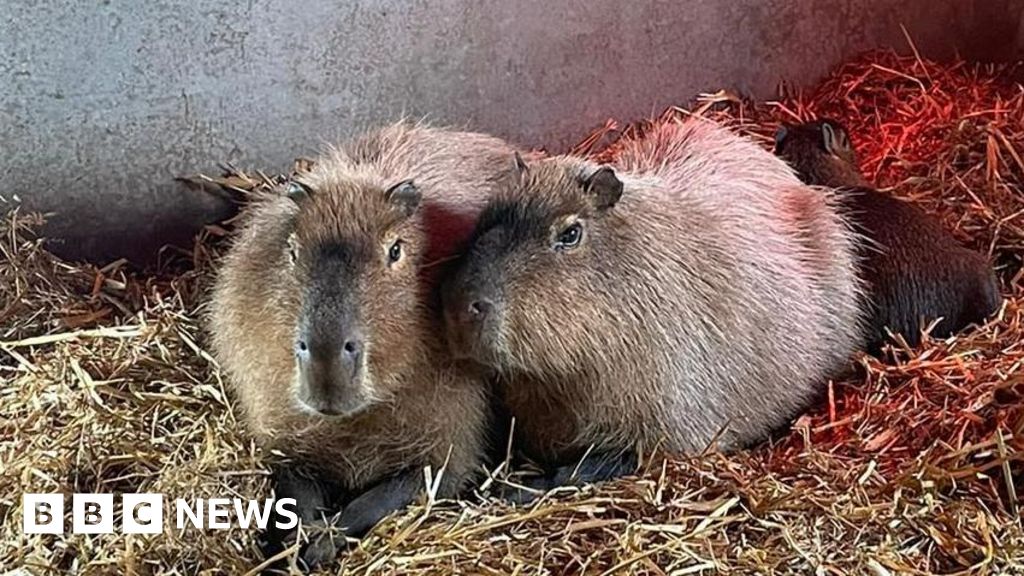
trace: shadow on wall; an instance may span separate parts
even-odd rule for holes
[[[220,161],[272,171],[286,168],[295,156],[314,154],[320,145],[405,114],[493,133],[524,145],[561,151],[610,117],[626,122],[649,116],[702,92],[727,87],[757,97],[770,97],[781,79],[798,86],[813,83],[837,63],[867,49],[905,45],[902,22],[925,57],[1016,58],[1023,38],[1022,2],[1011,0],[737,0],[730,2],[635,0],[625,9],[619,0],[524,0],[520,2],[454,0],[409,4],[393,0],[369,3],[311,0],[298,9],[283,0],[256,0],[193,4],[164,0],[142,3],[71,3],[58,0],[7,0],[0,6],[0,142],[7,143],[0,155],[0,196],[20,195],[29,209],[56,213],[47,234],[63,238],[58,250],[67,256],[101,261],[125,255],[141,263],[152,259],[163,243],[186,243],[202,224],[231,214],[230,204],[174,183],[174,177],[199,172],[216,173]]]
[[[140,189],[145,189],[153,194],[124,194],[122,203],[115,202],[112,209],[104,211],[101,205],[110,200],[101,194],[95,194],[97,204],[82,213],[61,211],[59,207],[48,213],[47,224],[44,233],[48,240],[48,249],[68,259],[93,261],[102,264],[123,257],[140,266],[154,265],[165,245],[188,247],[204,224],[224,221],[237,213],[237,206],[226,197],[202,190],[193,189],[173,180],[169,182],[140,183]]]
[[[987,61],[1017,60],[1024,57],[1024,3],[1020,0],[988,0],[975,3],[975,10],[972,28],[974,33],[964,34],[962,52],[966,58]]]

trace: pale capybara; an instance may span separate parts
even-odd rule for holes
[[[496,369],[524,452],[555,468],[554,477],[562,478],[586,450],[596,462],[580,480],[595,480],[623,473],[634,459],[624,456],[659,446],[674,452],[697,453],[714,444],[726,451],[758,442],[808,407],[834,374],[843,369],[862,338],[852,233],[828,196],[801,183],[785,163],[753,143],[709,122],[693,121],[660,125],[639,139],[624,143],[613,165],[599,166],[579,157],[565,156],[518,164],[508,184],[483,212],[469,250],[443,289],[446,321],[453,350]]]
[[[401,123],[369,133],[323,155],[280,196],[258,201],[246,209],[243,223],[222,265],[213,294],[210,324],[212,344],[246,426],[266,449],[282,452],[292,459],[278,470],[277,497],[297,497],[302,521],[317,524],[341,508],[340,518],[325,523],[350,536],[359,536],[391,512],[410,503],[424,487],[424,467],[443,474],[437,495],[448,498],[466,488],[480,467],[488,425],[487,393],[480,377],[455,367],[438,335],[443,330],[438,307],[431,301],[436,289],[432,266],[461,250],[487,197],[497,185],[493,176],[505,172],[514,150],[502,141],[482,135]],[[308,565],[319,564],[335,553],[332,529],[301,554]]]
[[[923,330],[933,324],[930,335],[945,338],[971,324],[983,323],[1000,305],[1001,297],[992,265],[985,256],[961,245],[941,223],[918,207],[874,189],[859,170],[856,155],[847,130],[835,120],[822,119],[817,121],[780,127],[776,134],[776,153],[786,160],[806,183],[840,189],[837,194],[841,205],[855,227],[864,237],[859,249],[861,275],[866,285],[864,306],[868,324],[866,348],[877,353],[887,340],[888,333],[900,334],[910,346],[919,345]]]

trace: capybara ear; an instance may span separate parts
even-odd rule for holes
[[[285,191],[288,198],[297,203],[305,201],[312,193],[311,188],[300,182],[293,180],[288,183]]]
[[[777,155],[781,150],[783,143],[788,135],[788,125],[782,124],[776,129],[774,136],[774,151]]]
[[[583,188],[591,197],[595,207],[600,210],[605,210],[614,206],[619,200],[623,191],[623,183],[617,176],[612,168],[607,166],[603,166],[583,180]]]
[[[405,180],[390,188],[385,194],[386,199],[394,206],[399,209],[405,217],[411,216],[417,209],[421,199],[421,192],[412,180]]]
[[[529,171],[529,168],[525,161],[519,152],[515,151],[513,155],[512,170],[512,182],[516,185],[521,185],[524,181]]]
[[[821,122],[821,126],[824,149],[831,154],[837,155],[849,153],[852,148],[846,130],[837,122],[826,119]]]
[[[528,167],[525,161],[519,152],[515,151],[513,156],[513,167],[515,171],[519,174],[524,174],[528,171]]]

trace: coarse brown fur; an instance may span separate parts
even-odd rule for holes
[[[602,452],[661,447],[691,454],[707,448],[719,434],[718,447],[727,450],[758,442],[806,408],[843,366],[861,339],[853,237],[828,196],[802,184],[784,163],[751,142],[705,121],[661,125],[639,140],[626,143],[614,164],[614,174],[580,158],[565,155],[526,165],[482,215],[469,253],[443,291],[451,341],[460,351],[498,369],[522,447],[534,457],[556,465],[569,462],[593,445]],[[489,314],[477,324],[467,319],[467,306],[486,301]],[[582,223],[582,241],[569,250],[563,240],[574,223]],[[615,180],[624,184],[617,200]]]
[[[446,468],[439,496],[452,496],[465,487],[479,468],[485,434],[486,394],[478,377],[455,368],[438,342],[438,321],[430,300],[434,282],[423,268],[460,250],[494,184],[489,178],[506,167],[513,149],[499,140],[482,135],[444,130],[402,122],[370,133],[321,156],[301,181],[311,194],[298,201],[283,196],[262,200],[249,207],[231,251],[227,254],[214,290],[210,328],[214,348],[246,425],[263,446],[309,462],[346,490],[357,493],[380,479],[409,468]],[[360,320],[366,334],[367,374],[360,392],[369,406],[350,417],[330,418],[313,413],[296,399],[296,340],[302,319],[304,302],[317,282],[329,292],[332,280],[324,270],[337,263],[349,297],[336,302]],[[396,213],[384,191],[409,178],[423,194],[422,206],[409,218]],[[389,244],[401,239],[405,258],[390,269],[385,260]]]
[[[940,318],[931,331],[932,336],[943,338],[973,323],[980,323],[998,307],[1001,299],[993,268],[986,257],[961,245],[937,220],[916,206],[883,193],[871,187],[859,170],[855,153],[846,130],[835,120],[824,119],[804,124],[781,127],[776,136],[776,150],[808,184],[839,188],[838,197],[850,219],[866,239],[860,245],[861,274],[867,288],[864,305],[869,321],[867,348],[876,352],[886,340],[887,331],[901,334],[908,344],[917,345],[921,338],[921,331]]]

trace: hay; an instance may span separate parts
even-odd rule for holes
[[[724,93],[699,98],[692,111],[671,110],[667,116],[696,113],[726,122],[768,143],[777,123],[827,114],[848,124],[866,170],[878,183],[938,214],[964,241],[995,256],[1007,299],[997,318],[982,329],[916,349],[892,351],[886,361],[861,358],[855,378],[830,385],[827,402],[799,419],[791,432],[770,445],[737,455],[649,459],[642,476],[594,487],[561,490],[524,509],[495,502],[436,502],[390,518],[342,560],[341,570],[353,573],[635,574],[934,574],[1024,573],[1024,538],[1019,513],[1024,464],[1024,273],[1024,90],[1009,80],[1012,69],[956,63],[947,66],[878,52],[841,67],[815,91],[757,105]],[[260,564],[252,530],[168,533],[153,537],[114,535],[25,536],[21,532],[21,492],[164,492],[170,499],[235,495],[259,499],[268,496],[266,459],[238,428],[198,324],[202,294],[221,227],[210,227],[193,252],[174,254],[166,270],[144,277],[117,263],[102,269],[63,263],[43,250],[32,234],[38,219],[13,212],[0,227],[0,569],[22,567],[28,573],[243,574]],[[269,178],[233,173],[223,180],[202,181],[242,195],[265,188]],[[602,156],[614,155],[617,124],[611,122],[581,145],[582,151]]]

